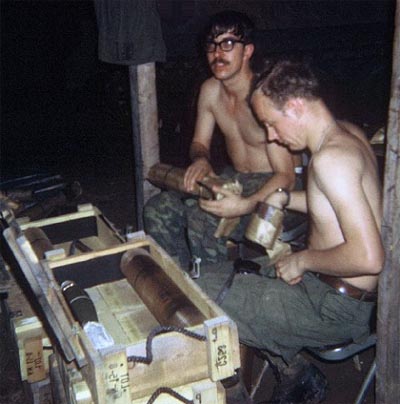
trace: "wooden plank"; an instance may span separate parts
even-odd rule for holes
[[[36,316],[32,317],[26,318],[17,318],[12,320],[15,336],[18,348],[21,380],[30,382],[31,383],[46,379],[49,372],[49,357],[53,351],[51,343],[44,330],[42,324]]]
[[[67,401],[65,389],[65,385],[62,380],[59,368],[59,364],[56,357],[56,354],[54,354],[49,357],[50,374],[51,392],[54,399],[55,404],[68,404]]]
[[[91,288],[86,289],[94,304],[100,321],[110,333],[116,344],[126,344],[135,343],[144,340],[153,328],[160,325],[125,278],[121,280],[104,284]]]
[[[100,213],[97,208],[90,205],[81,210],[79,205],[78,208],[78,212],[47,218],[30,222],[26,222],[25,220],[21,220],[18,217],[17,221],[19,224],[22,231],[30,227],[42,227],[55,224],[62,223],[79,219],[84,218],[90,217]]]
[[[81,381],[73,384],[71,390],[72,390],[72,394],[74,398],[74,404],[91,404],[93,403],[91,394],[86,382],[85,381]]]
[[[27,382],[31,383],[40,381],[46,378],[46,372],[43,359],[43,350],[42,341],[41,337],[36,337],[32,338],[27,338],[24,342],[25,362],[26,368]]]
[[[104,365],[104,375],[106,394],[106,404],[125,404],[131,402],[131,394],[127,358],[124,350],[120,350],[103,355]]]
[[[153,361],[149,364],[129,362],[129,369],[131,384],[131,389],[132,399],[140,398],[151,394],[154,390],[156,386],[163,386],[174,387],[190,383],[196,380],[204,379],[208,378],[207,347],[205,341],[190,338],[180,333],[174,332],[170,332],[165,334],[159,335],[153,339],[152,345]],[[146,352],[145,341],[134,345],[130,345],[126,348],[127,356],[146,356]],[[195,330],[199,335],[201,330]]]
[[[148,242],[145,238],[138,240],[136,240],[132,243],[127,243],[111,247],[105,250],[95,251],[84,254],[77,256],[72,256],[60,261],[48,263],[51,269],[55,269],[59,267],[64,266],[95,259],[99,257],[102,257],[113,254],[121,253],[125,252],[129,248],[136,248],[146,246],[148,246]],[[134,247],[132,245],[134,242]]]
[[[119,234],[117,230],[112,223],[111,223],[102,215],[96,215],[97,229],[97,239],[102,241],[105,245],[110,246],[123,243],[125,241],[123,237]]]
[[[384,269],[380,276],[378,297],[377,354],[376,403],[397,403],[400,396],[400,357],[399,346],[400,324],[400,313],[399,309],[400,303],[400,275],[399,271],[400,253],[400,0],[396,1],[396,6],[391,93],[387,131],[387,143],[385,164],[384,197],[384,208],[382,232],[386,255]]]
[[[79,338],[87,361],[87,365],[83,366],[80,371],[89,388],[92,395],[93,402],[97,404],[102,404],[106,402],[106,395],[104,377],[103,366],[104,362],[98,351],[94,349],[90,341],[84,332],[79,334]]]
[[[93,302],[94,303],[99,321],[105,328],[111,336],[116,344],[126,344],[130,342],[126,334],[111,310],[108,308],[107,304],[102,295],[99,291],[97,287],[85,289],[85,290],[89,295]]]
[[[215,383],[208,380],[210,379],[200,380],[200,381],[172,388],[171,390],[188,400],[192,400],[194,404],[225,404],[226,400],[225,391],[220,382]],[[155,401],[156,404],[183,404],[181,399],[173,397],[171,394],[163,393],[158,395]],[[132,401],[132,404],[148,404],[149,400],[152,396],[150,395]]]
[[[205,321],[205,329],[207,337],[207,348],[209,372],[209,376],[212,381],[216,381],[224,379],[234,374],[234,368],[233,353],[232,349],[233,345],[233,337],[231,333],[231,328],[232,320],[226,317],[221,318],[217,318]]]
[[[220,382],[214,383],[207,380],[203,382],[193,385],[192,389],[193,391],[193,400],[194,404],[208,404],[219,403],[224,404],[226,400],[225,399],[225,390]]]

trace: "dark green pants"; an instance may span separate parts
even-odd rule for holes
[[[361,301],[342,295],[334,289],[321,281],[313,273],[306,273],[302,282],[292,287],[280,279],[275,278],[275,268],[264,267],[262,276],[249,274],[245,275],[236,275],[233,283],[221,305],[227,314],[235,321],[238,326],[240,340],[247,345],[279,355],[288,361],[298,352],[305,347],[317,347],[345,342],[350,339],[360,340],[369,334],[369,326],[371,314],[375,304]],[[215,299],[218,294],[232,267],[232,263],[227,263],[202,268],[202,276],[196,281],[210,297]]]

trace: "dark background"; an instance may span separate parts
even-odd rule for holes
[[[69,179],[81,182],[89,200],[94,193],[102,195],[106,209],[112,210],[114,199],[119,198],[125,203],[124,216],[115,221],[134,222],[132,199],[134,193],[133,157],[128,67],[100,62],[97,55],[97,29],[93,1],[1,1],[1,180],[39,172],[59,173]],[[256,37],[257,54],[255,58],[283,53],[307,56],[317,68],[325,84],[326,99],[339,118],[346,118],[364,127],[369,137],[386,122],[390,83],[395,1],[252,1],[158,0],[158,5],[167,52],[166,63],[157,63],[157,90],[159,114],[161,161],[182,166],[187,164],[187,153],[192,135],[197,92],[201,83],[209,74],[198,46],[198,34],[210,14],[228,8],[246,12],[256,23],[258,29]],[[216,165],[225,163],[222,139],[216,135],[214,159]]]

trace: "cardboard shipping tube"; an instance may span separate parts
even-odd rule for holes
[[[38,259],[45,259],[45,252],[49,251],[54,249],[53,245],[43,230],[39,228],[35,227],[30,227],[32,228],[27,228],[24,232],[25,236],[31,245]]]
[[[161,325],[166,325],[181,327],[187,327],[203,323],[205,317],[171,280],[145,249],[137,248],[126,252],[122,257],[121,262],[121,270],[134,289]]]
[[[211,189],[215,185],[222,186],[227,182],[217,177],[206,177],[196,184],[190,192],[184,187],[184,177],[186,169],[175,167],[171,165],[159,163],[151,167],[147,179],[154,185],[163,189],[170,189],[199,196],[205,199],[213,199],[215,196]]]

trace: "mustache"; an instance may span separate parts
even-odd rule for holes
[[[217,58],[215,59],[211,62],[211,66],[212,66],[218,63],[223,63],[221,64],[228,65],[229,63],[229,62],[221,58]]]

